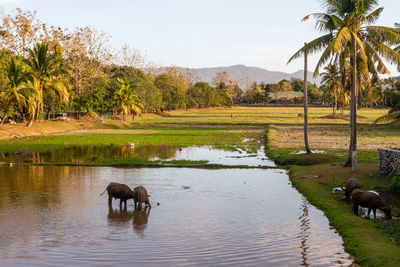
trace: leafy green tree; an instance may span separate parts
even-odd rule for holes
[[[195,84],[195,85],[188,89],[187,94],[186,92],[188,102],[188,106],[195,108],[206,108],[214,105],[217,100],[215,99],[216,97],[216,93],[215,88],[212,87],[212,86],[205,82],[199,82]]]
[[[186,102],[185,95],[181,87],[179,86],[178,81],[175,80],[173,76],[164,73],[157,76],[154,83],[156,87],[160,90],[162,97],[162,105],[163,109],[168,110],[174,110],[179,109],[186,108]]]
[[[231,87],[230,86],[232,85],[227,85],[223,83],[220,83],[220,85],[216,87],[215,88],[217,98],[216,99],[215,105],[217,106],[221,106],[230,107],[233,105],[233,101],[230,95],[229,91]]]
[[[269,103],[270,99],[268,96],[267,87],[267,85],[266,84],[262,84],[258,85],[255,83],[254,82],[251,88],[252,89],[247,90],[243,97],[247,103],[252,104],[262,104]]]
[[[292,86],[294,91],[299,92],[303,92],[304,82],[302,79],[294,78],[292,78],[291,81]]]
[[[125,79],[135,88],[140,100],[144,107],[143,110],[145,112],[157,112],[161,109],[162,105],[162,96],[160,91],[154,84],[155,77],[149,73],[146,73],[139,69],[131,67],[123,66],[125,67],[114,67],[109,71],[114,78],[120,78]],[[181,75],[178,77],[182,79]]]

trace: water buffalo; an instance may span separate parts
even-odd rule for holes
[[[360,189],[356,189],[352,192],[351,196],[353,204],[353,211],[355,215],[358,215],[358,208],[359,206],[363,207],[368,208],[368,218],[372,209],[374,215],[374,219],[376,219],[376,209],[379,209],[384,212],[387,217],[391,219],[391,207],[383,202],[383,201],[380,196],[374,193],[365,191]]]
[[[149,202],[149,196],[146,189],[142,186],[139,186],[135,188],[133,192],[133,197],[135,205],[135,209],[137,204],[138,204],[139,211],[140,210],[142,206],[142,203],[145,203],[145,205],[148,205],[151,210],[150,200]]]
[[[133,192],[127,185],[118,183],[111,182],[107,187],[104,192],[99,195],[102,195],[107,191],[109,197],[108,201],[109,207],[112,207],[112,198],[119,199],[120,199],[120,207],[122,207],[122,202],[124,202],[126,208],[128,198],[129,199],[133,199]]]
[[[350,178],[346,183],[346,187],[345,188],[341,187],[345,194],[345,198],[348,199],[349,199],[353,190],[357,189],[361,189],[361,185],[359,180],[354,178]]]

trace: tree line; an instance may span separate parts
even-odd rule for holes
[[[12,14],[1,13],[0,38],[0,124],[9,119],[31,125],[36,121],[43,118],[49,118],[51,112],[63,112],[67,111],[108,113],[119,114],[123,120],[129,115],[134,116],[143,112],[153,112],[189,108],[203,108],[219,106],[232,106],[233,102],[229,92],[233,90],[240,90],[237,85],[232,85],[233,81],[225,81],[217,75],[214,86],[204,82],[199,82],[193,73],[180,71],[176,68],[168,68],[161,74],[151,63],[147,63],[140,52],[126,45],[118,50],[111,49],[108,44],[109,36],[90,27],[78,28],[71,30],[45,24],[38,20],[35,12],[18,9]]]

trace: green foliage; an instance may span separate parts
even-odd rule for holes
[[[168,75],[166,72],[157,76],[155,80],[155,86],[161,91],[162,97],[162,106],[165,110],[169,110],[180,109],[186,108],[186,102],[185,95],[182,89],[178,83],[172,75]]]
[[[140,102],[140,100],[136,93],[135,89],[129,83],[126,79],[117,78],[118,89],[115,91],[113,101],[114,99],[113,110],[117,112],[122,111],[122,119],[125,120],[127,115],[131,113],[135,116],[141,114],[143,106]]]
[[[292,78],[291,81],[294,92],[295,91],[303,92],[304,90],[304,81],[300,79],[294,78]]]
[[[232,101],[228,94],[227,88],[224,83],[220,83],[220,85],[216,87],[212,87],[212,86],[205,82],[197,82],[195,85],[188,89],[187,93],[186,91],[188,107],[197,108],[203,108],[221,106],[225,106],[229,107],[232,106]]]
[[[396,194],[400,196],[400,173],[393,175],[391,179],[391,183],[389,189]]]
[[[253,88],[250,89],[246,91],[243,97],[243,98],[247,103],[252,104],[258,104],[269,103],[271,99],[269,98],[268,93],[267,91],[262,89],[262,86],[254,85]]]
[[[112,108],[112,104],[113,104],[110,100],[112,97],[109,91],[104,88],[100,88],[96,90],[91,94],[81,94],[74,98],[72,102],[72,106],[74,110],[86,112],[90,112],[94,111],[98,113],[103,114],[109,112]]]

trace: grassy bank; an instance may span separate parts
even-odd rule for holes
[[[372,164],[364,163],[359,165],[359,171],[355,174],[348,168],[344,168],[327,164],[307,166],[292,166],[288,167],[293,185],[303,194],[305,195],[311,204],[324,211],[330,222],[337,230],[343,238],[346,250],[355,257],[355,261],[363,266],[400,266],[400,242],[397,232],[393,230],[400,222],[392,220],[369,220],[354,215],[352,211],[351,203],[343,200],[341,196],[336,195],[331,192],[332,188],[339,186],[342,182],[347,180],[350,177],[355,177],[359,179],[365,189],[371,189],[388,194],[387,189],[391,180],[387,177],[379,176],[376,172],[376,164]],[[399,216],[399,203],[397,197],[391,196],[392,203],[394,207],[392,214]]]

